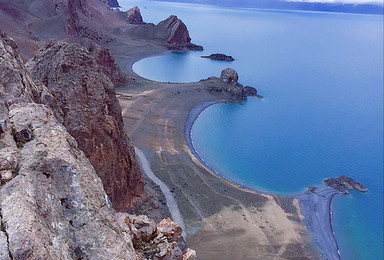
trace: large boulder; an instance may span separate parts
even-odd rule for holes
[[[220,79],[225,82],[230,84],[234,84],[238,83],[238,78],[239,78],[238,74],[235,70],[231,68],[226,68],[228,69],[224,69],[221,73]]]
[[[119,211],[124,211],[140,200],[144,195],[144,186],[140,169],[136,160],[134,150],[124,130],[120,106],[114,91],[114,85],[111,79],[114,74],[113,68],[109,67],[112,62],[109,54],[97,45],[92,45],[88,49],[79,45],[62,42],[50,41],[26,64],[34,80],[42,82],[51,92],[55,98],[60,111],[52,107],[56,116],[78,143],[80,148],[86,155],[102,180],[106,191],[115,209]]]
[[[136,6],[130,9],[126,12],[126,21],[131,24],[143,24],[143,19],[141,15],[140,9]]]

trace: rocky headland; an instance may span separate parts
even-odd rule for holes
[[[230,56],[223,54],[215,53],[217,54],[212,54],[208,56],[201,56],[201,58],[206,58],[214,60],[227,61],[234,61],[235,59],[231,56]]]
[[[349,177],[345,176],[339,176],[341,177],[327,179],[325,180],[324,181],[326,185],[333,188],[339,192],[340,194],[347,195],[349,194],[347,190],[356,190],[360,192],[364,193],[368,192],[368,189],[362,184]]]

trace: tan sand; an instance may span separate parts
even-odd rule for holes
[[[160,179],[173,191],[186,226],[188,246],[196,250],[200,259],[315,259],[320,258],[319,254],[312,249],[310,237],[302,221],[297,200],[290,198],[261,194],[240,189],[237,185],[232,184],[215,176],[200,164],[193,156],[185,140],[185,127],[190,111],[200,103],[210,101],[221,101],[227,98],[224,94],[213,94],[207,90],[208,81],[195,83],[175,84],[155,83],[141,78],[130,71],[135,80],[134,89],[118,90],[119,98],[123,113],[125,128],[135,146],[141,149],[150,163],[152,171]],[[213,80],[216,84],[220,84],[219,80]]]

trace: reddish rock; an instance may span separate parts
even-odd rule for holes
[[[56,115],[79,144],[79,148],[83,150],[103,182],[104,187],[115,209],[119,211],[125,211],[144,196],[144,186],[140,169],[136,161],[133,147],[124,131],[120,105],[115,95],[114,88],[108,73],[110,62],[101,62],[111,58],[93,57],[86,48],[76,44],[51,41],[37,53],[35,57],[28,62],[29,69],[34,79],[42,82],[53,94],[61,111],[52,108]],[[106,53],[97,51],[93,54]]]
[[[171,220],[172,219],[166,218],[168,219],[163,219],[157,226],[157,233],[163,236],[167,237],[168,241],[178,241],[180,238],[182,234],[182,228],[176,223]]]
[[[169,33],[168,40],[167,38],[167,43],[172,44],[183,44],[190,43],[191,41],[188,30],[186,26],[177,16],[173,15],[172,15],[167,18],[167,19],[163,21],[158,24],[158,27],[163,28],[165,28]]]
[[[186,252],[183,256],[183,260],[197,260],[197,256],[196,251],[189,248],[188,248]]]

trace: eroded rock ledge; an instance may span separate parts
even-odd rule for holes
[[[214,60],[227,61],[232,61],[236,60],[231,56],[225,55],[226,54],[215,53],[217,54],[212,54],[208,56],[201,56],[201,58],[206,58]]]
[[[207,79],[202,81],[209,81],[209,91],[215,94],[219,94],[225,92],[229,94],[229,97],[227,101],[237,103],[241,103],[247,99],[248,97],[253,96],[257,97],[261,99],[263,98],[260,94],[259,96],[255,88],[248,86],[244,87],[243,85],[238,82],[239,77],[237,72],[234,69],[228,68],[221,72],[220,80],[226,84],[219,84],[215,81],[216,77],[211,77]]]
[[[79,144],[79,148],[83,150],[103,182],[106,191],[115,209],[125,211],[144,196],[144,186],[140,169],[136,161],[133,147],[124,131],[120,105],[115,97],[113,80],[120,82],[119,76],[115,75],[118,70],[108,51],[99,45],[91,43],[87,49],[77,44],[72,44],[60,41],[50,41],[41,49],[37,52],[34,58],[27,62],[27,66],[34,80],[43,83],[53,95],[59,108],[51,107],[57,117]]]
[[[368,190],[366,186],[360,183],[349,177],[345,176],[338,176],[340,177],[327,179],[324,181],[326,185],[333,188],[339,192],[339,193],[345,195],[349,195],[348,190],[354,190],[354,189],[360,192],[364,193],[368,192]]]

